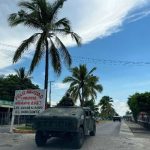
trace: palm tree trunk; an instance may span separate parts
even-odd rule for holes
[[[84,98],[83,91],[83,87],[80,89],[82,90],[81,97],[81,105],[83,108],[84,104]]]
[[[44,88],[46,91],[46,92],[45,106],[46,106],[45,108],[47,108],[47,97],[48,87],[48,77],[49,71],[48,73],[49,69],[49,59],[48,55],[49,57],[48,52],[48,43],[47,38],[45,42],[46,42],[46,49],[45,62],[45,81]]]
[[[79,98],[81,107],[83,107],[83,103],[82,98],[80,92],[79,93]]]

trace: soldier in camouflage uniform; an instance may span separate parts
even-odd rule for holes
[[[67,93],[61,100],[58,104],[57,106],[74,106],[74,103],[72,98],[71,98],[69,93]]]

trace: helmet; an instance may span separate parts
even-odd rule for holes
[[[70,95],[68,91],[66,94],[67,97],[70,97]]]

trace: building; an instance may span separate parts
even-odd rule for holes
[[[11,115],[13,107],[13,102],[11,101],[4,100],[0,100],[0,125],[9,124],[10,122]]]

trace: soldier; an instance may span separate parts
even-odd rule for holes
[[[72,98],[71,98],[69,93],[67,93],[61,100],[58,104],[58,106],[74,106],[74,103]]]

